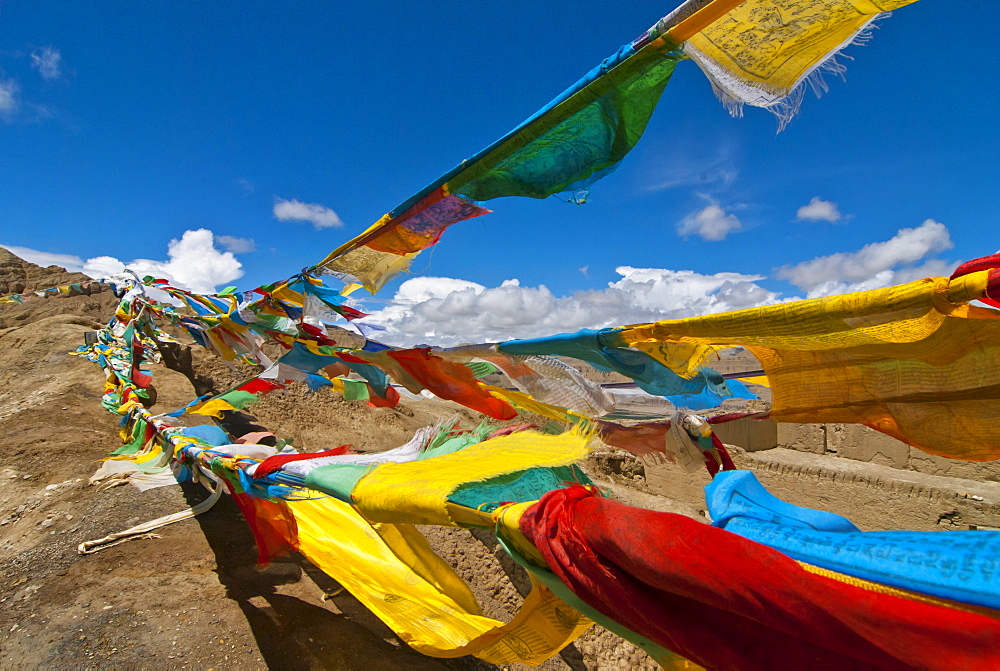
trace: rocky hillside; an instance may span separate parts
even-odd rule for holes
[[[53,265],[44,268],[24,260],[5,249],[0,247],[0,295],[20,293],[40,290],[57,285],[90,281],[90,277],[81,273],[70,273],[60,267]]]

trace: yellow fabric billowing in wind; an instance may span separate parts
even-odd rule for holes
[[[360,480],[351,494],[358,510],[370,521],[418,524],[455,525],[447,509],[447,499],[460,485],[533,468],[570,465],[586,457],[591,436],[579,431],[571,431],[556,436],[529,431],[523,431],[482,442],[452,453],[426,460],[402,463],[389,463],[378,466]]]
[[[735,378],[737,379],[745,384],[754,384],[766,387],[770,387],[770,383],[766,375],[759,376],[745,377]]]
[[[361,234],[345,243],[333,251],[317,265],[324,271],[336,275],[345,275],[356,280],[374,295],[392,276],[407,269],[418,253],[396,254],[377,250],[361,245],[359,241],[367,239],[371,234],[387,225],[392,219],[391,214],[386,214]]]
[[[699,372],[701,367],[711,354],[715,352],[715,348],[705,345],[693,343],[675,343],[659,341],[637,342],[634,346],[649,355],[682,377],[689,379]]]
[[[425,538],[411,526],[404,524],[380,524],[373,527],[348,504],[332,498],[288,502],[297,524],[299,551],[343,586],[415,650],[434,657],[457,657],[471,654],[494,664],[522,663],[536,666],[574,640],[590,626],[591,622],[540,585],[536,585],[513,620],[508,624],[483,616],[469,588],[447,564],[431,550]]]
[[[558,421],[576,424],[589,421],[587,417],[571,410],[555,406],[536,400],[529,395],[519,391],[483,384],[484,388],[493,396],[509,403],[516,408]]]
[[[932,454],[973,461],[1000,459],[1000,312],[968,305],[968,301],[983,296],[988,274],[980,271],[954,280],[932,278],[878,290],[768,306],[701,317],[626,327],[618,333],[631,345],[660,341],[746,347],[761,361],[773,392],[773,416],[777,421],[801,423],[862,423]]]
[[[910,4],[916,0],[746,0],[696,35],[688,39],[688,43],[734,78],[770,92],[790,91],[815,68],[848,43],[877,15]]]
[[[217,398],[208,400],[187,410],[188,414],[196,414],[216,417],[221,419],[225,412],[237,410],[234,406],[222,399]]]

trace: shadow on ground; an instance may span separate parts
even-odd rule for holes
[[[258,567],[256,545],[252,534],[237,506],[229,496],[222,496],[213,509],[195,518],[215,556],[217,574],[229,598],[236,602],[246,618],[262,656],[269,669],[305,669],[471,669],[482,670],[498,668],[473,657],[450,659],[433,659],[412,650],[396,637],[384,623],[325,574],[299,555],[277,559],[266,567]],[[280,586],[297,584],[304,578],[311,580],[325,594],[336,595],[330,598],[340,613],[279,590]],[[199,484],[184,483],[184,494],[190,506],[205,498],[205,489]]]

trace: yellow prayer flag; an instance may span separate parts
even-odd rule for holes
[[[191,408],[187,412],[190,414],[204,415],[219,418],[223,418],[223,412],[236,410],[235,407],[223,399],[218,398],[208,400]]]
[[[963,460],[982,461],[1000,459],[1000,313],[968,304],[984,294],[989,274],[984,271],[952,279],[937,277],[884,289],[767,306],[688,319],[665,321],[629,327],[618,332],[629,345],[661,341],[720,346],[745,346],[761,361],[773,393],[772,417],[777,421],[801,423],[861,423],[930,453]]]
[[[513,620],[508,624],[483,616],[470,590],[449,565],[432,552],[425,538],[411,526],[404,524],[380,524],[374,528],[348,504],[332,498],[288,502],[297,524],[299,551],[339,583],[417,651],[430,656],[452,658],[471,654],[494,664],[540,664],[576,638],[592,624],[589,620],[557,598],[543,586],[536,584]]]
[[[447,509],[447,499],[460,485],[537,467],[550,467],[570,465],[586,457],[590,436],[576,429],[556,436],[530,431],[524,431],[492,439],[443,456],[406,463],[389,463],[378,466],[362,478],[354,488],[352,496],[359,511],[367,518],[375,522],[402,522],[414,524],[433,524],[451,526],[455,524]]]
[[[843,69],[830,60],[842,49],[852,43],[878,15],[904,6],[916,0],[746,0],[690,39],[684,44],[684,51],[697,62],[726,102],[764,107],[779,106],[778,114],[794,114],[795,101],[787,102],[783,100],[809,75],[825,64],[835,71]]]

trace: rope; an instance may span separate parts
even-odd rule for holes
[[[109,547],[131,540],[142,538],[159,538],[159,536],[150,532],[168,525],[194,517],[211,509],[219,499],[223,491],[222,485],[217,483],[215,489],[207,499],[193,506],[186,510],[170,514],[104,537],[99,539],[83,542],[78,547],[78,552],[83,555],[92,554]]]

